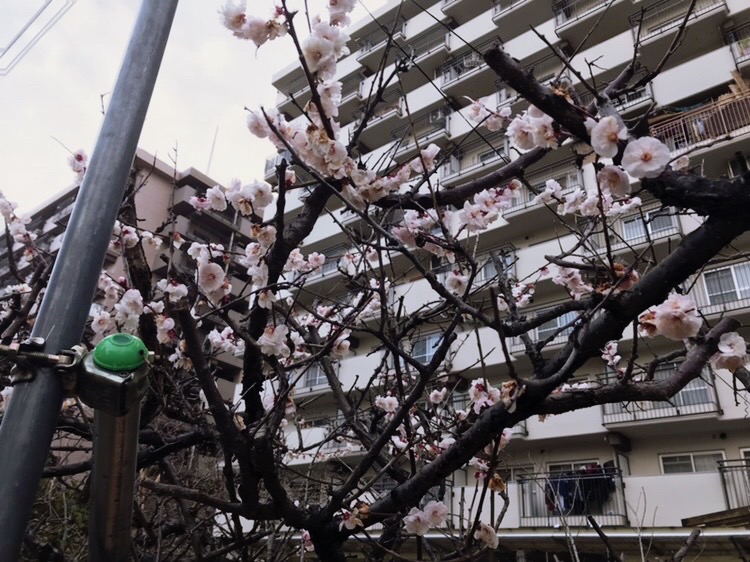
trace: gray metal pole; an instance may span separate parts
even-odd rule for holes
[[[89,562],[128,562],[131,558],[131,528],[137,456],[137,442],[140,414],[140,405],[138,404],[124,416],[117,417],[96,410],[94,425],[94,464],[91,477],[91,493],[89,531]]]
[[[45,338],[45,352],[56,353],[79,342],[83,332],[124,190],[177,5],[177,0],[143,1],[86,174],[77,199],[46,293],[33,329],[33,335]],[[18,560],[24,534],[55,428],[62,399],[62,390],[58,376],[52,369],[42,368],[33,382],[23,383],[16,387],[0,429],[0,546],[0,561]]]

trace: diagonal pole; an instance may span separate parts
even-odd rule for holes
[[[141,7],[86,174],[78,195],[32,334],[46,339],[44,352],[56,353],[77,344],[82,336],[106,253],[113,226],[118,213],[177,5],[177,0],[143,0]],[[35,380],[16,386],[0,429],[0,561],[18,560],[25,531],[56,425],[62,400],[62,390],[59,377],[52,368],[38,368]]]

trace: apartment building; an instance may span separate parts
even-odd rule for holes
[[[160,248],[144,243],[143,248],[155,282],[166,276],[170,254],[173,265],[181,272],[191,275],[195,267],[194,262],[187,252],[191,242],[223,244],[228,254],[241,250],[250,239],[251,223],[231,207],[222,212],[207,210],[197,212],[190,203],[190,197],[201,195],[218,183],[192,167],[180,172],[172,166],[139,148],[134,159],[132,182],[136,190],[135,205],[139,220],[138,228],[155,234],[163,240]],[[73,184],[31,212],[27,230],[36,235],[34,247],[49,260],[59,248],[78,193],[78,185]],[[25,247],[21,244],[12,244],[17,268],[14,274],[9,261],[8,247],[4,235],[0,244],[0,287],[16,285],[32,274],[34,264],[24,253]],[[230,399],[241,376],[241,358],[224,352],[214,356],[212,360],[217,376],[217,383],[223,395]],[[121,246],[111,245],[105,259],[104,268],[115,280],[124,274]],[[227,265],[232,285],[231,297],[237,298],[245,286],[245,269],[230,261]],[[215,327],[215,320],[208,316],[201,324],[206,333]],[[169,246],[175,232],[187,242],[180,247]],[[237,314],[247,308],[247,303],[240,299],[233,306]],[[99,306],[96,302],[92,306],[92,312]]]
[[[516,426],[504,459],[510,503],[500,528],[499,560],[540,560],[538,551],[566,553],[571,536],[583,559],[600,560],[604,547],[588,520],[589,514],[604,528],[615,548],[635,559],[646,551],[653,557],[668,556],[683,542],[692,526],[703,524],[699,560],[749,560],[750,446],[748,394],[735,389],[732,378],[707,371],[668,402],[617,404],[587,408],[545,419],[530,419]],[[386,64],[386,76],[397,57],[410,56],[416,64],[385,92],[385,100],[358,140],[362,160],[383,170],[408,160],[430,142],[442,147],[439,184],[447,189],[494,170],[517,157],[502,134],[477,133],[467,115],[469,100],[489,96],[496,108],[524,109],[525,102],[493,73],[474,50],[498,43],[544,83],[562,83],[574,95],[587,100],[587,92],[535,34],[539,33],[565,54],[577,53],[571,66],[600,85],[613,78],[633,57],[635,39],[640,29],[639,61],[654,69],[671,43],[691,3],[686,0],[427,0],[407,3],[394,0],[349,29],[351,54],[338,63],[338,78],[342,83],[340,122],[344,136],[359,126],[363,104],[372,90],[391,30],[395,45]],[[650,134],[664,141],[675,157],[686,153],[704,175],[731,177],[746,169],[750,150],[750,5],[744,0],[698,0],[687,23],[687,37],[654,81],[615,103],[631,125],[651,109]],[[532,204],[533,193],[522,187],[509,210],[475,240],[478,256],[500,251],[516,279],[538,279],[530,316],[566,299],[566,294],[548,276],[535,274],[549,256],[571,247],[576,241],[543,206]],[[312,367],[299,375],[294,396],[305,422],[290,426],[289,447],[323,442],[322,452],[354,465],[363,450],[346,436],[322,370]],[[645,202],[642,211],[616,220],[606,239],[600,235],[591,240],[592,253],[607,247],[627,260],[650,245],[654,261],[665,255],[701,222],[698,216],[661,210],[657,202]],[[750,315],[750,263],[740,257],[710,265],[685,286],[710,321],[728,313],[746,322]],[[447,368],[462,380],[485,376],[498,384],[508,373],[496,336],[484,327],[459,337]],[[578,167],[570,150],[557,150],[525,173],[532,187],[554,178],[567,190],[596,184],[591,166]],[[348,247],[340,225],[354,225],[358,219],[333,202],[305,242],[305,250],[340,256]],[[336,365],[344,390],[361,388],[368,374],[386,368],[374,338],[358,333],[358,349]],[[472,523],[460,515],[468,511],[477,488],[472,468],[455,473],[439,495],[454,514],[447,525],[459,534]],[[279,110],[290,118],[302,119],[300,108],[309,98],[309,86],[296,62],[275,75]],[[439,297],[422,277],[412,273],[393,280],[392,299],[408,313]],[[345,303],[349,290],[334,262],[307,279],[306,291]],[[528,334],[535,342],[551,338],[544,352],[558,350],[570,331],[562,330],[574,316],[561,316]],[[407,343],[413,357],[429,360],[440,333],[424,333]],[[504,507],[501,498],[494,493],[481,514],[484,521],[493,521]],[[579,379],[593,381],[607,376],[602,363],[585,365]],[[509,350],[518,369],[528,365],[522,341],[514,340]],[[265,180],[275,183],[275,167],[285,155],[280,153],[267,160]],[[655,339],[641,355],[669,352],[669,341]],[[496,274],[495,263],[486,258],[480,278],[490,283]],[[454,405],[468,403],[466,384],[455,384]],[[291,193],[286,205],[290,216],[298,212],[303,198]],[[629,330],[619,344],[625,358],[633,346]],[[317,456],[301,454],[290,462],[303,466]],[[578,501],[573,490],[589,490],[592,501]],[[390,485],[380,480],[372,493],[386,493]],[[665,376],[675,365],[667,364],[654,375]],[[477,366],[478,355],[484,355],[485,371]]]

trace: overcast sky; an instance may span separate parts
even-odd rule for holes
[[[66,163],[69,150],[84,149],[91,155],[102,118],[101,95],[106,105],[140,5],[139,0],[79,0],[6,76],[0,76],[0,190],[27,212],[71,184],[72,174]],[[217,11],[224,2],[220,0],[182,0],[179,6],[139,145],[166,162],[176,146],[178,170],[193,166],[225,185],[234,176],[246,181],[262,177],[265,157],[274,152],[271,144],[252,137],[245,127],[244,106],[273,105],[277,96],[270,82],[273,74],[295,60],[290,40],[281,39],[256,50],[253,44],[235,39],[220,23]],[[41,5],[43,0],[1,0],[0,5],[0,46],[16,33],[30,12],[29,4]],[[271,14],[273,0],[248,0],[253,12],[262,16]],[[386,0],[363,0],[370,10],[383,4]],[[210,170],[207,169],[217,126],[218,133]],[[322,0],[310,1],[311,11],[324,5]],[[290,0],[289,6],[302,5],[302,0]],[[361,6],[354,14],[360,17],[365,13]]]

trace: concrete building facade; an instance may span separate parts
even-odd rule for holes
[[[593,407],[517,424],[503,461],[510,504],[500,527],[501,559],[532,560],[538,551],[565,553],[572,535],[580,552],[602,557],[603,545],[585,516],[592,515],[619,548],[635,558],[647,550],[653,557],[666,556],[683,542],[691,525],[704,524],[699,559],[749,559],[750,539],[747,516],[731,519],[750,506],[750,440],[747,392],[737,392],[730,376],[708,370],[668,402],[617,404]],[[441,147],[440,188],[448,189],[495,170],[517,157],[502,134],[478,133],[467,116],[470,99],[488,97],[497,108],[510,107],[515,113],[529,105],[490,70],[476,51],[498,43],[545,84],[564,85],[583,101],[587,94],[577,79],[536,35],[541,34],[565,54],[577,53],[571,65],[601,86],[632,60],[639,28],[639,62],[654,69],[672,41],[691,3],[684,0],[635,1],[631,0],[429,0],[418,3],[392,1],[350,29],[350,55],[339,62],[337,78],[343,83],[339,119],[343,138],[358,126],[362,108],[374,86],[391,29],[394,43],[384,69],[387,76],[397,58],[409,57],[415,64],[386,91],[383,104],[361,135],[358,147],[363,162],[386,169],[413,158],[419,146],[435,143]],[[750,4],[742,0],[698,0],[687,22],[687,38],[651,83],[615,103],[629,125],[650,111],[649,132],[667,145],[674,158],[687,153],[699,172],[711,177],[733,177],[746,168],[750,142]],[[531,204],[534,194],[523,187],[504,216],[476,237],[477,256],[503,250],[517,280],[530,278],[553,256],[577,243],[545,206]],[[694,214],[664,211],[657,201],[646,201],[641,211],[614,221],[608,239],[592,239],[593,253],[607,248],[627,261],[650,245],[654,261],[666,255],[702,220]],[[319,370],[309,368],[297,381],[295,396],[305,422],[290,426],[289,447],[310,446],[335,433],[339,438],[322,446],[352,465],[363,451],[337,431],[341,423],[325,378]],[[750,266],[740,250],[742,242],[684,286],[709,321],[730,313],[746,322],[750,309]],[[451,353],[449,370],[466,380],[486,375],[493,383],[507,380],[507,367],[495,333],[482,328],[466,332]],[[557,150],[525,173],[530,185],[543,188],[546,179],[556,179],[566,190],[597,185],[591,165],[579,167],[571,150]],[[305,250],[340,256],[349,243],[341,225],[355,225],[357,219],[333,202],[305,242]],[[357,350],[337,364],[338,377],[345,390],[362,388],[364,378],[382,367],[375,339],[359,333]],[[276,74],[277,108],[290,119],[305,119],[300,110],[309,98],[309,86],[296,62]],[[471,467],[453,474],[440,496],[452,511],[451,529],[460,533],[470,523],[464,520],[477,485]],[[440,298],[418,273],[394,278],[391,298],[408,313]],[[348,287],[334,265],[307,279],[305,288],[334,301],[346,299]],[[568,298],[564,291],[544,275],[538,277],[530,316]],[[570,332],[561,329],[571,318],[560,317],[528,333],[534,342],[556,334],[544,352],[558,350]],[[595,502],[570,501],[562,511],[549,500],[567,490],[598,489]],[[439,331],[415,336],[408,345],[415,357],[428,360]],[[484,506],[482,521],[495,520],[504,503],[495,493]],[[608,376],[602,363],[584,367],[579,380],[595,381]],[[510,351],[518,369],[527,365],[521,340],[512,341]],[[273,184],[281,153],[268,158],[265,179]],[[667,340],[654,340],[648,353],[657,355],[672,349]],[[286,206],[290,217],[300,209],[301,201],[291,191]],[[451,397],[457,407],[469,402],[461,384]],[[626,359],[632,347],[632,333],[620,340],[620,351]],[[496,270],[488,260],[482,275],[491,282]],[[291,463],[303,466],[313,458],[303,454]],[[667,363],[655,376],[665,375],[676,366]],[[388,493],[388,483],[375,485],[376,493]],[[485,355],[483,369],[477,365],[480,345]]]

